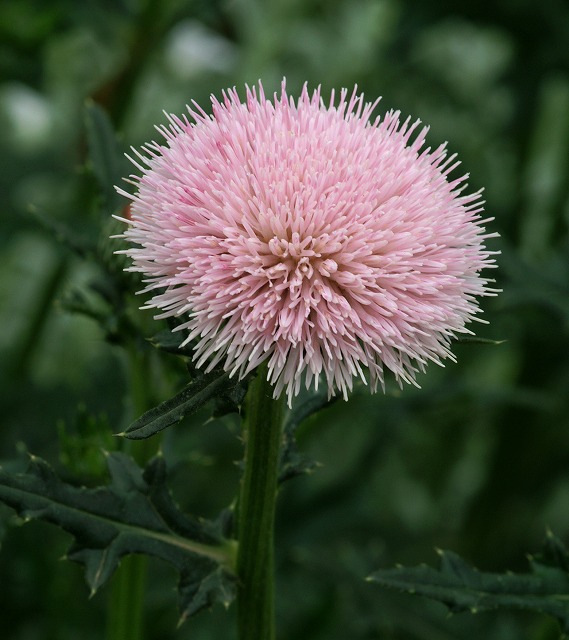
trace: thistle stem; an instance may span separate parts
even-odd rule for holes
[[[274,526],[283,407],[283,399],[273,400],[273,389],[267,381],[267,367],[262,365],[250,386],[245,402],[244,436],[245,440],[245,468],[241,485],[238,507],[238,546],[237,566],[238,582],[237,609],[239,640],[275,640],[274,603]]]

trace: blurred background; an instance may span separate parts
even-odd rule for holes
[[[446,140],[462,161],[473,191],[484,187],[491,230],[502,234],[490,247],[502,251],[496,276],[502,295],[482,301],[488,325],[474,327],[480,336],[505,342],[499,345],[456,344],[457,364],[429,368],[418,390],[410,388],[371,397],[363,390],[305,423],[298,434],[300,449],[322,464],[313,475],[294,479],[282,488],[277,529],[279,630],[282,640],[449,640],[453,639],[546,640],[559,637],[557,624],[540,615],[505,612],[449,617],[441,605],[385,591],[362,580],[374,570],[396,564],[436,563],[435,546],[456,551],[483,571],[527,571],[527,553],[538,550],[547,528],[569,541],[569,4],[564,0],[467,0],[463,2],[387,0],[1,0],[0,17],[0,460],[10,462],[24,446],[72,477],[92,481],[102,473],[101,448],[117,448],[113,437],[136,413],[129,398],[129,360],[122,346],[114,344],[107,298],[100,293],[108,273],[85,251],[72,251],[65,227],[111,260],[111,215],[126,204],[117,198],[90,161],[86,105],[99,105],[109,116],[124,149],[159,137],[153,126],[165,122],[163,110],[180,114],[191,99],[208,109],[209,94],[262,79],[269,95],[286,75],[289,93],[298,93],[304,81],[324,89],[358,86],[370,100],[383,95],[379,113],[394,107],[431,125],[429,142],[433,147]],[[59,561],[71,539],[52,526],[33,522],[23,527],[10,510],[0,507],[0,621],[6,640],[89,640],[103,637],[108,587],[90,600],[80,567]],[[167,431],[163,443],[176,499],[190,512],[212,518],[234,498],[241,448],[236,417],[206,423],[202,414]],[[203,613],[176,630],[176,577],[170,567],[151,561],[146,603],[148,640],[233,639],[233,609]],[[183,370],[174,357],[152,357],[148,382],[156,403],[183,386]],[[139,314],[137,324],[150,336],[159,325]],[[117,160],[117,175],[131,171]]]

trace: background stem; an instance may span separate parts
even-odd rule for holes
[[[143,634],[144,596],[147,571],[147,557],[140,555],[132,555],[122,559],[121,564],[113,580],[109,613],[107,633],[108,640],[142,640]],[[150,353],[134,340],[128,346],[128,358],[132,411],[136,418],[151,407],[153,399],[150,387]],[[158,438],[153,438],[140,441],[127,441],[123,443],[125,452],[132,456],[140,466],[144,466],[158,449]]]
[[[144,596],[147,568],[147,558],[143,556],[128,556],[123,559],[113,582],[112,599],[110,606],[108,625],[108,640],[141,640],[143,630],[143,614]]]
[[[245,467],[239,500],[238,523],[239,545],[237,563],[239,583],[237,602],[239,640],[275,640],[274,607],[274,525],[281,432],[284,399],[273,400],[273,389],[266,379],[267,371],[266,366],[261,366],[256,377],[251,383],[245,402],[245,422],[244,427],[245,449]]]

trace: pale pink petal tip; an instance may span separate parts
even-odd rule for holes
[[[356,377],[368,381],[372,390],[384,385],[384,372],[389,369],[398,381],[412,383],[428,361],[439,362],[451,355],[448,344],[457,333],[471,333],[465,326],[479,313],[478,298],[496,293],[480,272],[495,262],[483,242],[494,235],[485,232],[480,193],[464,194],[466,177],[448,177],[457,164],[442,145],[434,150],[425,148],[426,129],[408,120],[402,123],[396,111],[371,120],[375,104],[365,103],[362,95],[341,90],[339,102],[323,102],[319,89],[310,94],[305,85],[297,102],[287,95],[284,81],[280,95],[267,99],[261,85],[247,89],[244,103],[233,88],[223,93],[220,100],[212,97],[212,116],[195,104],[188,108],[190,117],[169,116],[169,127],[160,127],[165,144],[150,143],[136,157],[138,177],[124,237],[135,246],[127,250],[135,270],[145,275],[150,298],[146,307],[160,309],[160,317],[181,316],[188,341],[197,340],[194,359],[207,370],[219,365],[241,377],[267,359],[275,396],[285,391],[290,402],[302,385],[315,386],[322,375],[331,394],[339,391],[346,397]]]

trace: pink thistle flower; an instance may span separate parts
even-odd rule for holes
[[[162,310],[156,317],[184,316],[180,329],[188,332],[185,343],[196,340],[194,360],[207,371],[222,363],[223,368],[242,377],[266,360],[275,398],[285,389],[290,403],[304,381],[307,389],[324,375],[330,395],[339,390],[346,398],[356,376],[366,382],[366,373],[373,391],[384,384],[384,370],[390,370],[398,382],[412,383],[428,361],[454,359],[448,346],[457,333],[473,333],[464,326],[479,314],[478,297],[496,293],[479,272],[495,263],[483,240],[497,235],[484,232],[480,192],[464,195],[466,176],[451,179],[449,175],[459,164],[443,145],[433,150],[424,147],[427,129],[393,111],[370,120],[377,103],[364,103],[363,96],[342,90],[336,106],[334,91],[327,106],[318,89],[310,96],[305,84],[297,103],[287,95],[284,80],[281,95],[267,100],[261,85],[248,90],[243,104],[234,88],[223,93],[222,102],[213,97],[211,117],[196,104],[187,108],[192,119],[168,116],[170,125],[158,127],[167,142],[148,144],[133,162],[143,175],[131,176],[138,191],[133,195],[120,191],[133,201],[124,237],[136,246],[123,251],[134,261],[131,269],[147,276],[145,294],[153,294],[146,307]]]

